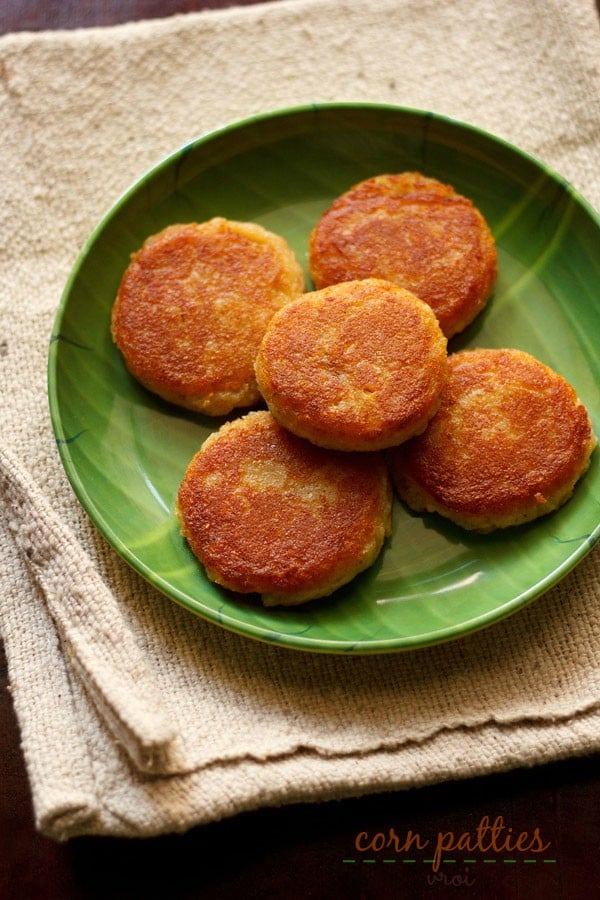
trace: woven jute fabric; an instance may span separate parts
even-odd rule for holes
[[[130,183],[173,149],[220,125],[269,109],[332,100],[387,102],[436,112],[481,126],[533,153],[566,177],[592,205],[600,206],[598,24],[593,0],[388,0],[342,3],[337,0],[287,0],[102,29],[4,36],[0,41],[0,168],[2,183],[0,258],[1,495],[1,627],[39,830],[58,839],[88,833],[141,836],[179,830],[262,805],[318,800],[407,787],[534,764],[600,749],[598,656],[600,647],[600,555],[594,550],[558,585],[510,619],[456,642],[404,654],[352,658],[301,653],[244,639],[190,614],[157,592],[126,565],[95,529],[70,488],[53,439],[46,397],[46,359],[53,320],[68,273],[93,226]]]

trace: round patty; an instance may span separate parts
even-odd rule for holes
[[[235,408],[252,406],[260,400],[253,369],[254,358],[268,322],[279,308],[304,290],[304,274],[285,240],[254,223],[243,223],[215,218],[207,222],[172,225],[146,240],[141,249],[134,254],[121,282],[112,315],[112,334],[132,375],[147,388],[170,402],[211,415],[223,415]]]
[[[530,355],[518,350],[478,349],[454,354],[448,357],[449,372],[439,409],[424,433],[390,453],[391,472],[399,496],[414,510],[437,512],[464,527],[484,532],[522,523],[552,512],[569,498],[577,481],[587,469],[596,441],[586,409],[565,379]]]
[[[319,219],[310,237],[309,250],[310,272],[316,289],[344,281],[374,277],[388,279],[413,292],[432,307],[447,338],[465,328],[483,308],[492,290],[497,274],[497,259],[494,239],[483,216],[470,200],[460,195],[450,186],[415,172],[378,176],[362,181],[337,198]]]
[[[255,366],[260,389],[274,417],[290,430],[320,446],[344,450],[375,450],[395,445],[422,430],[437,408],[439,397],[446,375],[446,340],[431,309],[414,295],[392,283],[377,278],[339,284],[304,295],[278,312],[270,322],[260,347]]]
[[[183,535],[213,581],[236,592],[261,594],[265,605],[293,605],[330,594],[374,562],[391,528],[391,484],[382,454],[351,454],[326,451],[292,435],[278,424],[267,411],[256,411],[225,425],[207,439],[189,465],[179,489],[177,505]]]

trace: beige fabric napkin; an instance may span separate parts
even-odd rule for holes
[[[45,384],[46,359],[53,318],[67,275],[89,231],[124,188],[166,153],[215,126],[267,109],[313,101],[369,100],[429,109],[484,127],[537,155],[568,178],[592,203],[600,207],[598,25],[593,0],[458,0],[446,4],[431,0],[285,1],[90,31],[6,36],[0,40],[0,168],[2,179],[0,266],[0,371],[2,379],[0,485],[5,530],[0,547],[2,633],[39,829],[59,839],[88,832],[141,836],[182,829],[261,805],[323,799],[405,787],[536,763],[600,749],[598,654],[600,649],[600,556],[597,550],[546,596],[503,623],[463,640],[409,654],[361,659],[295,653],[246,640],[193,616],[159,594],[129,569],[98,534],[76,500],[61,467],[50,427]]]

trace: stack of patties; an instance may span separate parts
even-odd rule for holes
[[[596,441],[587,412],[571,386],[562,377],[526,353],[510,350],[477,350],[449,355],[448,377],[441,394],[439,408],[422,434],[390,451],[389,458],[394,485],[400,498],[417,512],[437,512],[465,528],[484,531],[520,524],[555,510],[570,497],[578,480],[587,469]],[[322,286],[352,278],[376,277],[387,279],[414,292],[433,308],[444,333],[449,339],[473,321],[488,300],[497,275],[497,257],[493,236],[479,209],[449,186],[414,172],[368,178],[337,198],[316,224],[310,238],[310,273],[316,285]]]
[[[178,491],[177,510],[183,534],[211,580],[239,593],[259,593],[266,605],[293,605],[330,594],[374,562],[391,530],[392,479],[400,498],[416,511],[436,511],[465,527],[486,530],[519,523],[553,510],[567,499],[588,464],[595,442],[587,412],[563,378],[521,351],[478,350],[447,356],[447,339],[470,323],[488,301],[497,273],[495,241],[480,211],[451,187],[415,172],[367,179],[337,198],[316,224],[309,241],[309,267],[316,289],[305,293],[301,268],[284,239],[253,224],[216,219],[202,225],[173,226],[146,242],[125,273],[113,313],[113,334],[133,375],[164,398],[215,416],[265,400],[269,411],[255,411],[224,425],[208,438],[188,466]]]
[[[255,363],[257,382],[270,411],[253,413],[223,427],[205,443],[186,472],[179,492],[178,507],[184,535],[212,579],[235,591],[261,593],[264,604],[295,604],[329,594],[374,562],[391,530],[391,484],[382,451],[422,431],[436,410],[446,375],[446,340],[430,307],[407,291],[385,280],[366,278],[306,294],[282,307],[268,323]]]
[[[220,428],[205,443],[188,466],[178,491],[177,510],[183,534],[211,579],[234,591],[260,593],[265,604],[295,604],[330,593],[373,563],[391,529],[392,488],[383,456],[335,452],[317,447],[280,426],[269,412],[253,412]],[[257,225],[217,218],[207,222],[172,225],[146,240],[123,275],[112,315],[112,334],[130,372],[144,386],[167,401],[211,415],[223,415],[235,409],[254,407],[261,398],[254,371],[255,358],[273,314],[298,298],[305,287],[302,270],[285,240]],[[432,314],[425,310],[438,340],[444,344]],[[445,366],[444,351],[437,364]]]

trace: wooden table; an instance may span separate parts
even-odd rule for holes
[[[29,788],[8,686],[6,659],[0,650],[0,900],[70,900],[74,898],[251,898],[362,898],[450,898],[458,896],[536,900],[589,900],[597,895],[600,882],[600,757],[578,759],[466,781],[337,802],[260,810],[174,836],[139,841],[85,837],[61,845],[38,835],[34,829]],[[232,0],[81,0],[1,0],[0,32],[115,24],[124,21],[234,5]],[[433,867],[403,862],[409,855],[384,853],[367,850],[394,833],[403,840],[411,832],[435,846],[439,835],[475,833],[486,818],[518,833],[538,834],[549,847],[543,856],[555,862],[507,864],[490,849],[476,864],[462,863],[465,854],[456,853],[457,862],[434,872]],[[238,6],[255,0],[237,0]]]

